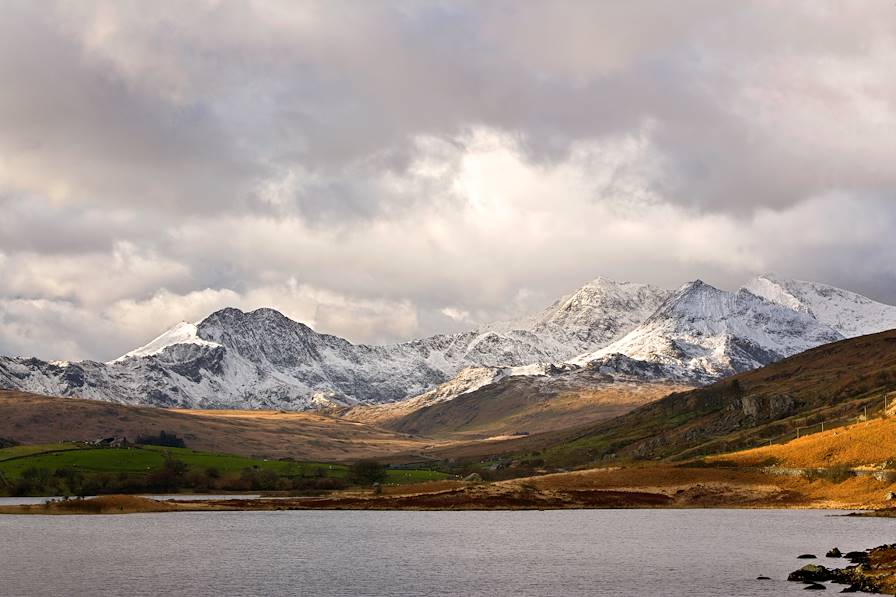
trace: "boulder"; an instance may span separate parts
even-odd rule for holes
[[[759,576],[755,579],[758,580],[771,580],[771,578],[767,576]]]
[[[803,588],[805,589],[803,590],[826,590],[826,586],[822,584],[817,583],[813,583]]]
[[[834,547],[826,553],[826,557],[831,558],[838,558],[842,557],[842,554],[840,550],[836,547]]]
[[[473,482],[478,483],[483,481],[482,477],[477,473],[472,473],[463,478],[463,481],[468,482]]]
[[[817,556],[813,554],[802,554],[797,557],[799,559],[817,559]]]
[[[787,581],[811,582],[814,583],[831,580],[832,576],[832,572],[824,566],[809,564],[796,571],[789,573]]]
[[[849,560],[854,564],[862,563],[867,562],[868,558],[868,553],[864,551],[851,551],[843,555],[843,557]]]

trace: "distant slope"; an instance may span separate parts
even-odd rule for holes
[[[728,451],[755,446],[763,441],[792,432],[799,426],[827,420],[837,420],[858,416],[866,405],[871,413],[883,408],[883,394],[896,390],[896,330],[824,345],[756,370],[740,374],[703,388],[671,395],[612,420],[602,423],[545,452],[547,460],[557,465],[585,464],[607,459],[644,458],[677,458]]]
[[[185,438],[189,448],[211,452],[221,452],[248,456],[289,457],[303,460],[350,461],[362,458],[383,458],[406,452],[417,452],[431,442],[412,438],[359,423],[310,413],[288,413],[248,411],[187,411],[117,405],[98,401],[48,397],[18,392],[0,391],[0,437],[11,438],[22,444],[40,444],[64,441],[90,441],[107,436],[124,436],[133,441],[138,435],[156,434],[163,430]]]
[[[435,396],[425,396],[392,404],[353,408],[342,416],[405,433],[426,435],[430,437],[479,439],[512,434],[532,434],[580,428],[591,423],[617,416],[684,387],[665,383],[650,383],[611,377],[592,370],[574,370],[543,375],[502,377],[467,392],[441,399],[434,390]]]

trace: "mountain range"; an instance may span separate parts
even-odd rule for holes
[[[779,279],[768,275],[757,277],[735,292],[722,291],[698,280],[673,291],[642,284],[596,279],[532,317],[483,326],[479,329],[388,345],[357,345],[336,336],[322,334],[269,308],[246,312],[231,308],[220,310],[197,323],[180,323],[145,345],[109,362],[49,362],[34,358],[0,357],[0,388],[166,407],[308,409],[328,406],[390,402],[426,394],[433,399],[444,400],[514,376],[553,376],[583,369],[630,380],[663,380],[700,385],[737,372],[749,370],[828,342],[896,328],[896,308],[851,292],[818,283]]]

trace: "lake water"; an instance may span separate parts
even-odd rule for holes
[[[802,584],[785,582],[787,573],[807,563],[795,557],[807,551],[821,556],[821,563],[847,562],[823,558],[825,550],[837,545],[843,552],[896,541],[896,519],[842,518],[821,511],[720,510],[583,510],[577,511],[455,512],[342,512],[326,511],[224,512],[90,516],[0,516],[0,595],[104,595],[369,595],[621,595],[760,596],[805,595]],[[772,576],[772,581],[756,581],[758,575]]]

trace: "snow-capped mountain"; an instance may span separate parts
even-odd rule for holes
[[[654,312],[670,295],[671,291],[644,284],[617,282],[598,277],[575,292],[560,299],[543,311],[533,316],[487,326],[488,330],[529,330],[538,336],[545,345],[550,345],[552,354],[573,356],[592,348],[606,345],[633,329]]]
[[[356,345],[341,338],[319,333],[268,308],[245,313],[236,309],[222,309],[197,324],[180,323],[145,345],[105,364],[93,362],[51,363],[33,359],[0,358],[0,386],[49,394],[112,400],[120,403],[194,407],[299,409],[362,402],[386,402],[419,395],[452,378],[465,367],[513,367],[561,361],[610,343],[632,329],[661,303],[668,293],[648,286],[597,279],[525,323],[496,325],[454,335],[439,335],[400,344],[378,346]]]
[[[896,327],[896,309],[847,291],[815,283],[780,280],[762,275],[735,292],[725,292],[697,280],[673,292],[641,284],[620,283],[598,278],[534,316],[457,334],[435,336],[393,345],[357,345],[338,337],[319,333],[269,308],[247,312],[226,308],[197,323],[180,323],[145,345],[109,362],[47,362],[36,359],[0,357],[0,387],[54,395],[77,396],[133,404],[211,408],[273,408],[295,410],[336,405],[391,402],[425,394],[423,402],[445,400],[510,376],[541,375],[549,382],[553,372],[579,366],[631,379],[707,382],[731,373],[751,369],[827,342]]]
[[[573,363],[581,365],[593,363],[606,367],[606,359],[615,355],[623,355],[636,361],[662,366],[670,377],[704,382],[737,372],[753,369],[819,345],[843,339],[843,335],[806,312],[774,303],[743,288],[735,292],[726,292],[698,280],[682,286],[653,314],[629,334],[606,347],[573,359]]]
[[[744,288],[768,300],[811,315],[819,321],[833,328],[846,337],[854,337],[884,330],[896,328],[896,307],[877,302],[856,293],[819,283],[796,280],[781,280],[770,274],[766,274],[753,279]]]

